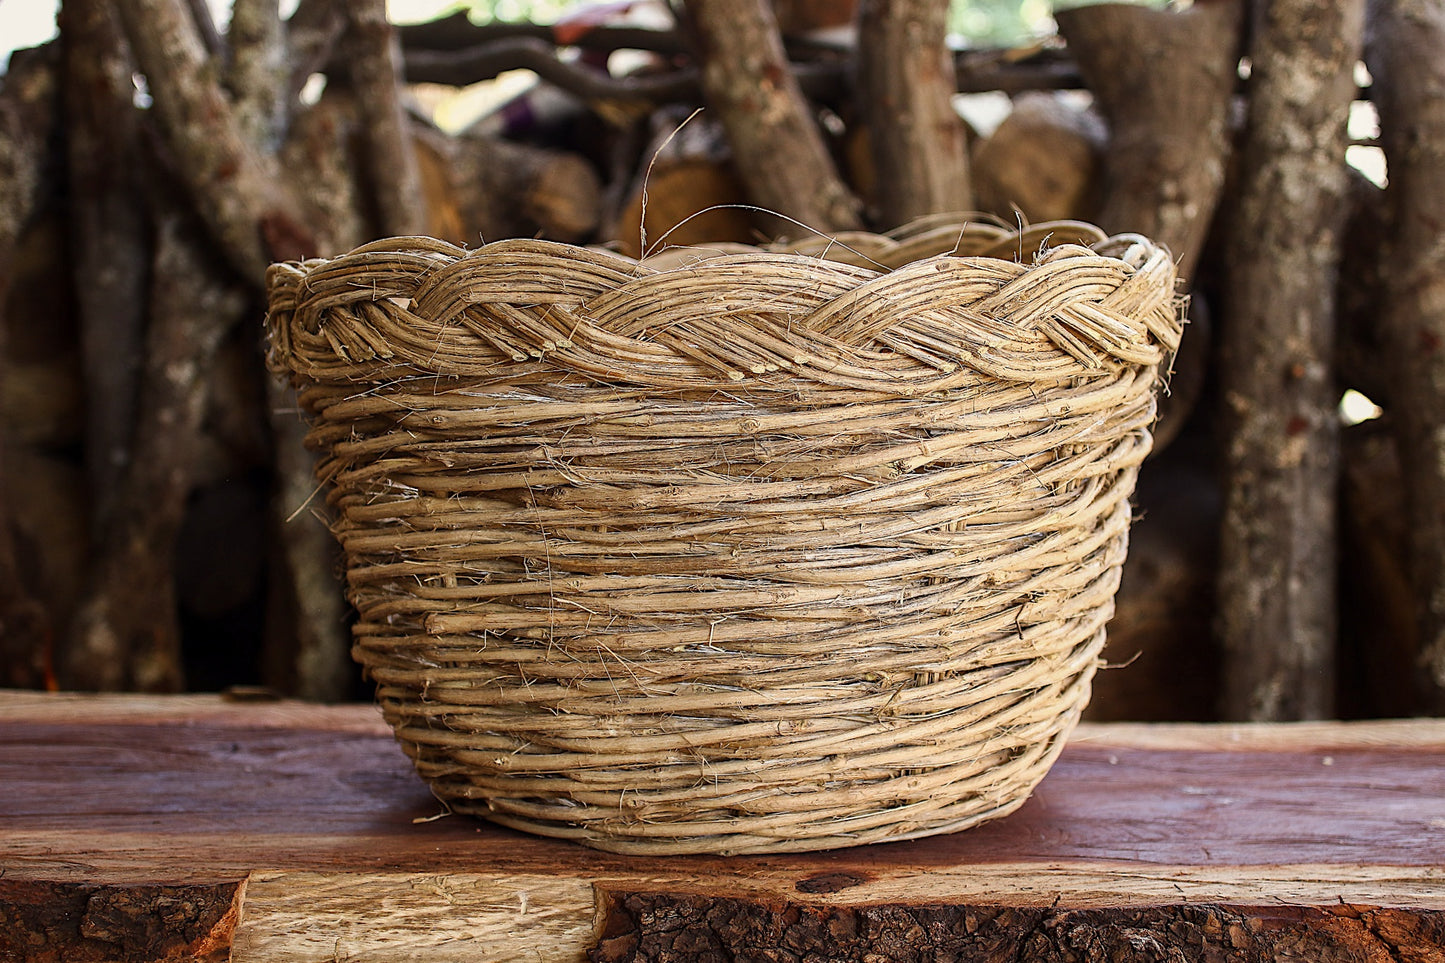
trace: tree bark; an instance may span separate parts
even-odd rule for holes
[[[354,695],[347,604],[336,575],[339,570],[339,549],[325,521],[303,506],[316,504],[315,458],[305,447],[306,426],[299,417],[294,391],[274,375],[263,373],[274,472],[269,504],[269,584],[262,666],[264,682],[280,691],[313,701],[341,701]],[[306,212],[306,222],[323,257],[341,254],[366,240],[370,235],[353,143],[362,140],[355,90],[329,89],[320,101],[293,119],[279,157],[282,168],[289,171]],[[295,14],[321,41],[338,42],[341,33],[330,34],[320,4],[303,4]]]
[[[12,283],[16,245],[48,190],[49,142],[60,112],[56,107],[58,90],[57,49],[53,44],[44,54],[14,55],[0,87],[0,305],[4,300]],[[6,480],[13,468],[4,450],[11,440],[0,435],[0,686],[29,687],[46,685],[49,673],[48,658],[54,629],[43,605],[31,594],[21,573],[22,561],[16,547]],[[5,358],[5,327],[0,325],[0,362]],[[0,363],[0,379],[8,375]]]
[[[427,228],[426,209],[408,123],[400,98],[400,44],[387,18],[385,0],[361,0],[350,5],[351,27],[349,43],[351,79],[357,95],[366,150],[364,166],[371,178],[371,196],[376,199],[378,224],[381,234],[398,235],[424,234]]]
[[[1391,388],[1387,418],[1394,424],[1402,465],[1409,522],[1409,565],[1416,601],[1419,642],[1415,675],[1419,710],[1445,714],[1445,245],[1441,239],[1441,225],[1445,223],[1445,66],[1439,54],[1445,46],[1445,4],[1437,0],[1380,0],[1372,6],[1368,57],[1388,167],[1387,202],[1391,227],[1381,253],[1382,289],[1379,322],[1384,335]]]
[[[85,448],[94,532],[108,526],[120,481],[128,467],[144,341],[146,291],[150,267],[151,229],[141,179],[140,115],[133,102],[135,70],[110,4],[99,0],[66,0],[62,8],[65,37],[65,86],[71,238],[74,262],[74,288],[79,315],[82,368],[85,381]]]
[[[752,242],[756,240],[752,219],[740,206],[745,200],[744,188],[733,169],[731,151],[719,120],[701,114],[679,128],[686,115],[682,110],[662,109],[650,119],[651,136],[639,156],[644,163],[635,173],[629,169],[617,211],[608,227],[608,236],[627,256],[640,257],[644,237],[658,246],[703,244],[718,241]]]
[[[601,222],[602,185],[594,169],[578,155],[468,132],[451,138],[419,123],[411,136],[429,186],[428,206],[435,236],[470,245],[505,237],[536,236],[571,243],[586,243]]]
[[[345,32],[347,18],[344,6],[329,0],[301,0],[286,25],[285,33],[287,71],[289,79],[286,85],[286,103],[294,103],[312,74],[322,71],[333,56],[338,43]],[[456,15],[465,21],[467,16],[463,13]]]
[[[352,663],[350,657],[349,608],[335,574],[340,570],[339,548],[324,519],[310,509],[323,497],[315,483],[315,457],[305,448],[306,425],[301,419],[294,391],[274,377],[268,378],[267,391],[276,463],[276,489],[272,494],[272,539],[276,549],[272,556],[265,666],[266,682],[297,697],[315,701],[341,701],[352,695]]]
[[[1069,963],[1079,960],[1245,960],[1272,963],[1306,960],[1436,959],[1445,929],[1445,913],[1345,906],[1276,909],[1209,903],[1138,907],[1001,906],[996,904],[824,906],[792,901],[646,892],[610,892],[604,898],[599,940],[587,957],[594,963],[659,963],[684,960],[779,960],[824,958],[837,963],[872,963],[883,960],[911,963],[939,960],[967,960],[979,963]],[[845,873],[837,876],[844,886],[852,882]]]
[[[1100,226],[1109,231],[1141,233],[1170,247],[1185,283],[1190,281],[1224,183],[1229,144],[1227,125],[1230,96],[1237,81],[1242,3],[1237,0],[1204,0],[1179,11],[1119,3],[1083,6],[1057,12],[1058,25],[1111,131],[1105,162],[1105,193],[1099,215]]]
[[[56,106],[56,94],[59,89],[57,64],[59,51],[55,44],[41,51],[14,53],[8,72],[0,77],[0,265],[9,265],[19,236],[38,207],[49,185],[49,141],[59,116]],[[0,285],[9,280],[0,274]]]
[[[828,234],[861,226],[856,200],[841,180],[796,81],[789,71],[778,28],[767,0],[683,0],[700,63],[706,100],[721,118],[733,150],[734,163],[753,203],[788,220],[787,232],[811,231]]]
[[[1338,458],[1337,388],[1333,373],[1335,287],[1346,204],[1345,128],[1363,32],[1363,0],[1321,7],[1301,0],[1272,0],[1259,7],[1252,37],[1249,117],[1243,139],[1237,204],[1227,246],[1221,378],[1227,428],[1225,504],[1221,547],[1220,628],[1224,654],[1223,714],[1230,719],[1275,720],[1327,717],[1333,710],[1336,622],[1336,518]]]
[[[1166,245],[1175,256],[1182,284],[1190,285],[1223,188],[1230,147],[1228,124],[1231,95],[1237,82],[1243,4],[1238,0],[1204,0],[1179,11],[1112,2],[1057,11],[1057,24],[1111,130],[1104,162],[1104,186],[1096,221],[1110,233],[1141,233]],[[1211,353],[1207,327],[1194,326],[1175,360],[1170,392],[1161,398],[1154,450],[1160,451],[1176,436],[1198,402]]]
[[[1103,157],[1107,146],[1107,131],[1098,113],[1070,102],[1056,93],[1030,92],[1014,98],[1013,109],[994,132],[975,146],[971,160],[971,176],[980,210],[1004,216],[1015,210],[1031,222],[1067,219],[1097,221]]]
[[[657,106],[668,96],[683,100],[695,92],[698,78],[688,69],[673,69],[667,75],[613,78],[577,69],[558,59],[556,45],[564,44],[588,51],[643,50],[670,56],[687,51],[676,31],[604,25],[564,32],[551,25],[524,23],[472,23],[464,12],[436,20],[398,27],[408,80],[466,85],[495,76],[500,70],[529,67],[559,86],[579,95],[644,99]],[[1078,89],[1084,84],[1068,53],[1048,43],[1032,49],[965,49],[953,53],[957,89],[961,92],[1001,92],[1013,94],[1031,90]],[[849,46],[815,39],[791,38],[788,46],[801,87],[813,97],[845,92],[844,76],[854,73]],[[315,14],[306,11],[321,4],[303,2],[292,20],[292,35],[298,20],[315,24]]]
[[[190,491],[206,399],[211,360],[225,333],[243,315],[249,300],[232,284],[220,279],[201,253],[204,247],[176,213],[165,213],[160,220],[150,298],[150,317],[132,457],[120,482],[114,515],[97,546],[91,593],[78,611],[62,680],[69,687],[105,690],[176,691],[183,687],[184,675],[175,607],[173,548]]]
[[[867,128],[876,176],[876,224],[887,229],[929,213],[972,210],[974,205],[963,125],[951,102],[956,86],[952,56],[946,43],[948,0],[862,0],[858,15],[858,96]]]
[[[238,128],[243,138],[265,154],[273,154],[279,149],[286,111],[289,72],[286,60],[286,40],[277,0],[237,0],[233,5],[229,32],[230,59],[226,85],[234,102]]]
[[[215,65],[203,45],[181,0],[117,0],[116,4],[139,69],[146,75],[166,143],[175,155],[177,169],[207,227],[235,269],[251,284],[259,286],[269,263],[314,254],[314,241],[297,216],[275,165],[245,138],[233,107],[221,88]]]

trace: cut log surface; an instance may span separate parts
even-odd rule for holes
[[[1445,720],[1251,725],[1083,724],[1033,798],[1012,816],[957,835],[810,855],[654,859],[606,854],[442,813],[371,706],[326,707],[286,702],[242,703],[215,697],[77,696],[8,692],[0,701],[0,960],[684,960],[1445,959]]]

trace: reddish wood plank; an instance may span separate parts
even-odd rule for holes
[[[231,705],[212,699],[83,701],[5,696],[0,705],[0,859],[8,872],[52,876],[114,874],[144,881],[176,871],[234,880],[254,869],[464,871],[481,865],[520,872],[544,872],[559,861],[592,872],[632,873],[640,861],[531,837],[457,816],[415,825],[413,821],[440,812],[371,706]],[[1040,860],[1126,860],[1185,866],[1299,864],[1445,866],[1445,721],[1253,728],[1084,726],[1031,800],[1012,817],[952,836],[800,857],[694,858],[675,862],[700,872],[707,867],[795,867],[860,872],[879,865],[920,868]]]

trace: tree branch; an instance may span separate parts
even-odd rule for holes
[[[239,320],[249,302],[238,287],[217,277],[179,215],[172,213],[161,216],[150,302],[150,321],[145,346],[143,387],[135,429],[134,455],[118,487],[117,511],[95,550],[96,562],[90,593],[78,613],[64,681],[72,687],[106,690],[178,691],[185,684],[175,606],[173,548],[192,483],[212,359],[224,334]]]
[[[592,68],[560,59],[555,46],[537,37],[519,36],[492,40],[482,44],[453,51],[407,50],[403,61],[407,80],[461,86],[492,78],[507,70],[529,69],[557,87],[589,100],[639,100],[653,105],[673,100],[697,99],[701,90],[697,70],[682,68],[661,74],[616,78]]]
[[[49,142],[60,113],[57,107],[59,45],[51,44],[39,51],[14,53],[8,71],[0,80],[0,190],[0,300],[11,286],[16,244],[50,186]],[[5,455],[6,438],[0,437],[0,686],[35,687],[46,685],[49,671],[47,660],[54,631],[49,614],[30,590],[16,545],[6,481],[13,467]],[[7,359],[5,328],[0,325],[0,363]],[[7,374],[0,366],[0,380]]]
[[[286,54],[290,78],[285,91],[287,104],[294,103],[311,75],[323,71],[333,59],[337,45],[345,31],[347,19],[343,5],[329,0],[301,0],[285,28]]]
[[[1170,247],[1186,285],[1191,282],[1222,192],[1231,145],[1228,122],[1240,57],[1243,4],[1237,0],[1211,0],[1178,10],[1114,3],[1060,10],[1056,19],[1111,130],[1104,162],[1104,194],[1096,220],[1108,231],[1142,233]],[[1213,352],[1208,324],[1193,325],[1175,360],[1170,392],[1161,399],[1154,451],[1161,451],[1179,432],[1198,402]]]
[[[857,201],[840,179],[795,77],[789,71],[777,25],[767,0],[683,0],[696,41],[696,57],[702,68],[702,83],[708,103],[718,112],[733,150],[733,162],[754,203],[818,232],[830,233],[860,227]],[[796,225],[788,225],[787,232],[800,230]]]
[[[217,28],[216,24],[206,0],[186,0],[193,24],[208,55],[218,61],[224,60],[227,54],[226,45]]]
[[[399,92],[401,80],[399,43],[386,16],[386,0],[357,0],[348,6],[351,18],[350,55],[350,72],[361,113],[368,165],[379,214],[381,233],[395,235],[423,234],[426,230],[426,206]]]
[[[963,126],[950,101],[957,84],[956,72],[946,44],[948,0],[863,0],[859,13],[858,96],[868,128],[869,141],[876,172],[878,219],[881,227],[891,228],[928,213],[970,210],[974,207]]]
[[[664,72],[617,77],[562,59],[551,27],[528,24],[468,25],[468,29],[445,38],[414,32],[432,23],[398,28],[403,40],[404,71],[408,81],[464,86],[490,79],[507,70],[528,69],[560,88],[588,100],[642,101],[652,106],[699,98],[701,87],[696,67],[676,64]],[[1073,89],[1084,85],[1077,69],[1064,51],[1047,46],[1032,50],[967,50],[952,52],[955,87],[965,93],[1000,91],[1012,94],[1035,89]],[[812,100],[833,104],[850,93],[855,57],[851,46],[793,43],[787,45],[793,60],[788,65],[804,94]],[[674,54],[683,48],[675,32],[635,28],[596,28],[571,40],[567,45],[594,51],[637,49]],[[465,16],[459,14],[434,23],[452,23]]]
[[[632,27],[590,26],[585,30],[563,33],[554,25],[498,22],[474,24],[465,13],[456,13],[443,18],[396,28],[405,51],[458,52],[497,41],[524,38],[544,41],[548,47],[568,46],[601,51],[632,49],[668,54],[686,54],[687,47],[675,31]]]
[[[47,163],[49,142],[59,116],[55,101],[60,86],[57,79],[60,51],[58,43],[36,50],[13,53],[9,71],[0,77],[0,265],[8,264],[16,242],[45,194],[52,165]]]
[[[150,268],[151,227],[141,177],[140,115],[133,103],[133,66],[110,5],[104,0],[66,0],[63,9],[65,20],[65,103],[68,131],[68,177],[73,276],[80,327],[81,367],[86,382],[84,436],[86,471],[92,511],[89,521],[93,535],[109,525],[119,484],[130,461],[145,325],[145,296]]]
[[[138,65],[147,78],[165,139],[205,224],[232,264],[251,284],[259,285],[271,261],[306,256],[314,247],[308,232],[296,217],[279,174],[255,146],[247,142],[233,108],[221,89],[215,66],[200,41],[181,0],[115,0]]]
[[[269,155],[278,149],[285,117],[288,68],[285,58],[286,46],[278,0],[234,0],[228,37],[231,53],[226,85],[232,96],[238,128],[243,139]]]
[[[1180,277],[1191,278],[1223,186],[1229,148],[1228,115],[1240,57],[1242,5],[1238,0],[1207,0],[1179,11],[1118,3],[1061,9],[1057,22],[1110,128],[1110,143],[1106,159],[1106,190],[1098,222],[1109,232],[1139,232],[1168,246],[1180,265]]]

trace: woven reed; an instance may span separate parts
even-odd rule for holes
[[[1087,700],[1125,554],[1134,474],[1149,447],[1156,375],[1182,332],[1168,253],[1138,236],[1107,238],[1084,224],[1041,225],[1024,232],[935,218],[889,236],[852,235],[785,249],[678,250],[639,264],[601,251],[515,239],[467,251],[424,238],[382,240],[336,259],[274,266],[269,274],[271,363],[295,375],[346,564],[349,595],[358,612],[354,653],[375,681],[385,716],[435,794],[457,811],[614,851],[649,853],[804,851],[954,831],[1014,810],[1049,768]]]

